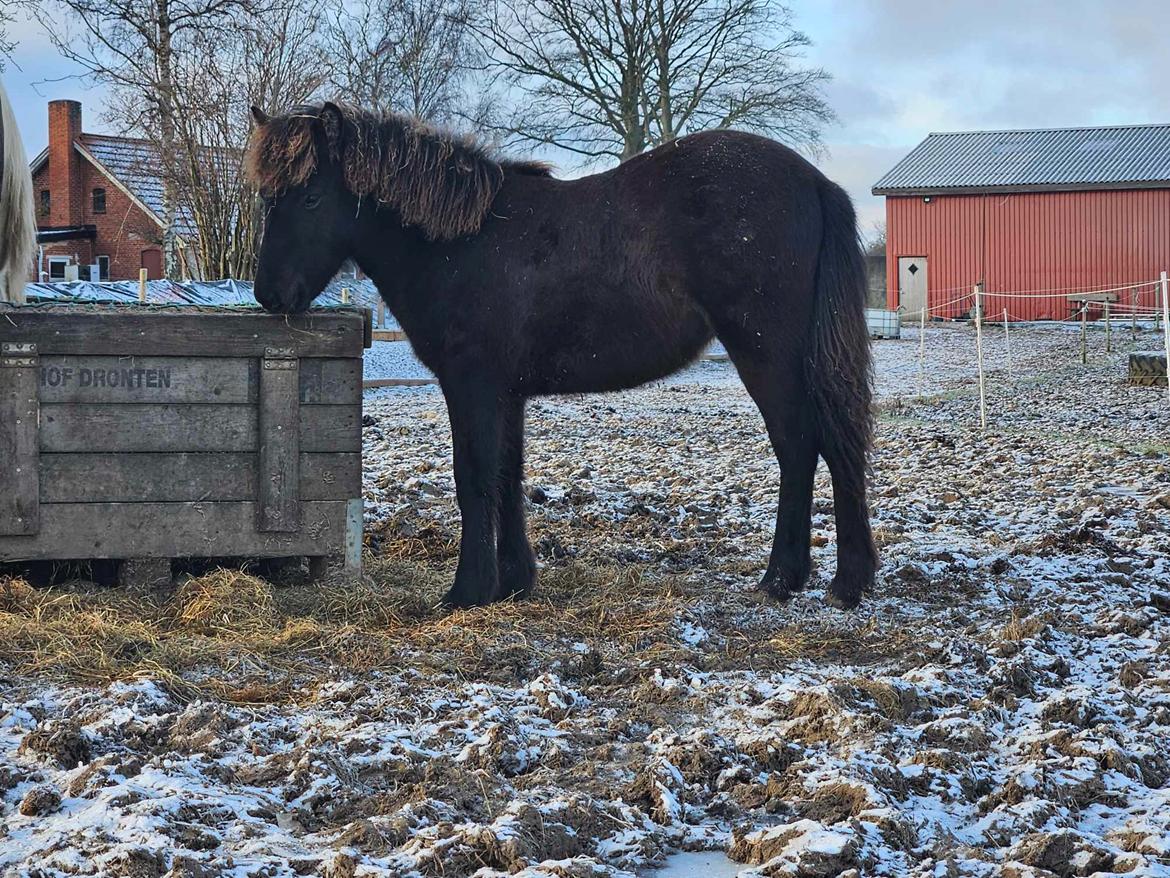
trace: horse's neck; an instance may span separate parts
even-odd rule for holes
[[[421,318],[421,306],[419,289],[426,285],[436,263],[443,259],[443,251],[448,245],[442,242],[429,242],[416,230],[403,227],[396,212],[387,208],[378,209],[363,209],[353,256],[361,270],[373,281],[391,311],[406,331],[410,331],[409,324]]]

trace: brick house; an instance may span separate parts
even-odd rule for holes
[[[38,223],[38,264],[33,280],[91,279],[91,266],[96,266],[101,280],[137,279],[143,267],[151,279],[163,278],[163,185],[157,148],[147,140],[83,133],[81,105],[77,101],[59,100],[49,102],[49,145],[31,164]],[[185,242],[196,235],[192,221],[180,210],[175,222],[181,264],[187,265]]]

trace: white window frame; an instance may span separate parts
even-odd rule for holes
[[[58,280],[64,281],[66,276],[66,267],[72,263],[72,258],[65,256],[47,256],[48,274],[49,281]],[[61,265],[61,271],[60,276],[55,277],[53,271],[54,265]]]
[[[99,266],[99,280],[106,281],[110,279],[110,255],[96,255],[96,261]],[[103,259],[104,261],[104,268],[103,265]]]

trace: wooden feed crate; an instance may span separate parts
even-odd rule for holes
[[[121,559],[157,573],[165,561],[147,559],[308,556],[316,573],[329,557],[341,558],[351,571],[360,568],[362,512],[361,489],[361,356],[369,342],[370,322],[367,310],[333,309],[290,318],[240,310],[166,307],[68,305],[0,307],[0,561]]]

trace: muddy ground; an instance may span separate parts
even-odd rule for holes
[[[769,550],[778,475],[759,417],[727,363],[705,362],[663,383],[620,395],[535,401],[529,415],[530,530],[542,567],[537,596],[520,604],[450,614],[434,607],[452,575],[458,529],[445,410],[434,388],[370,393],[366,411],[367,578],[306,586],[293,571],[274,582],[234,571],[184,580],[172,591],[129,595],[81,582],[43,590],[11,578],[0,582],[0,867],[5,875],[627,876],[649,874],[675,850],[725,850],[747,876],[993,876],[1170,875],[1170,406],[1163,391],[1125,386],[1125,350],[1158,346],[1155,334],[1115,333],[1112,354],[1095,332],[1083,366],[1076,334],[1060,327],[1013,330],[1011,378],[1001,329],[987,333],[989,429],[980,431],[970,329],[929,327],[921,386],[916,336],[875,344],[880,411],[871,500],[883,562],[876,594],[853,614],[826,608],[822,592],[835,563],[832,500],[825,471],[818,474],[813,526],[814,582],[785,606],[754,591]]]

